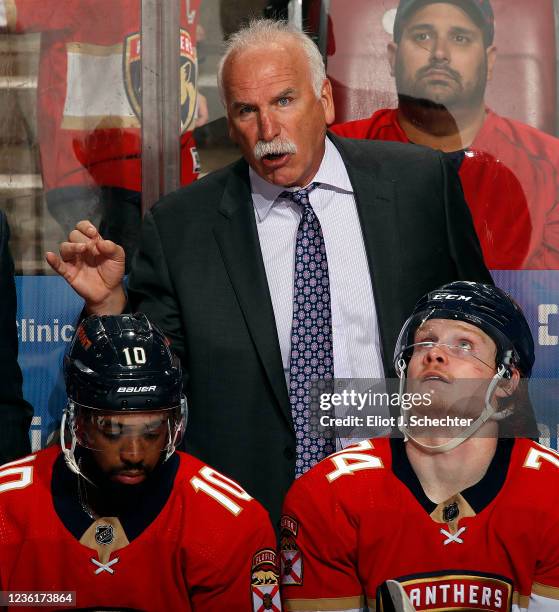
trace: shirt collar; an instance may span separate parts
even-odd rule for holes
[[[330,139],[326,138],[325,152],[320,166],[312,182],[320,182],[322,187],[329,187],[334,190],[353,193],[353,189],[343,161],[339,152]],[[259,222],[264,221],[281,193],[286,190],[295,190],[301,187],[288,188],[270,183],[258,175],[250,166],[249,175],[251,186],[251,195]]]

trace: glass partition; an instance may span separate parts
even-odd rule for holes
[[[142,213],[159,197],[237,159],[239,152],[230,140],[215,77],[224,39],[249,18],[265,13],[301,21],[324,53],[335,96],[336,122],[364,121],[334,129],[346,135],[413,142],[442,149],[459,172],[484,253],[497,283],[511,292],[528,311],[537,345],[536,377],[556,379],[559,367],[559,228],[558,186],[556,1],[492,0],[494,40],[471,41],[467,32],[452,33],[436,14],[423,15],[423,31],[405,31],[396,42],[393,34],[398,0],[351,0],[351,11],[344,0],[239,1],[217,0],[75,0],[0,0],[0,208],[7,213],[11,228],[11,249],[17,269],[18,325],[25,397],[35,406],[33,439],[36,447],[54,430],[65,401],[59,367],[82,303],[51,270],[43,259],[46,250],[55,250],[78,220],[88,218],[98,224],[104,236],[125,245],[129,263],[137,243]],[[485,37],[491,24],[481,14],[457,16],[470,20]],[[549,440],[557,441],[557,425],[547,424]],[[477,115],[471,111],[470,102],[483,110]]]
[[[49,267],[45,260],[45,251],[55,251],[79,219],[91,219],[103,234],[126,247],[128,268],[137,245],[143,208],[148,209],[159,197],[238,157],[237,149],[229,142],[223,109],[217,93],[216,70],[226,29],[263,10],[263,2],[228,3],[217,0],[78,0],[64,3],[57,0],[0,0],[0,209],[6,213],[11,229],[10,247],[15,262],[18,305],[17,321],[25,396],[36,409],[31,432],[33,448],[43,445],[56,429],[65,401],[60,365],[83,303]]]
[[[557,86],[557,2],[546,0],[528,3],[521,0],[493,0],[489,3],[425,3],[403,13],[397,13],[399,0],[351,0],[351,11],[344,0],[304,0],[305,25],[325,51],[328,75],[332,81],[336,110],[336,133],[351,137],[410,142],[441,150],[458,171],[488,267],[492,270],[495,283],[508,291],[521,303],[530,320],[536,344],[535,378],[552,379],[545,392],[536,391],[540,401],[552,405],[559,390],[556,380],[559,374],[559,158]],[[541,422],[543,440],[557,446],[557,423]]]

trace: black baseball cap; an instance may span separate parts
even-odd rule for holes
[[[493,42],[494,38],[494,14],[489,0],[401,0],[398,7],[394,24],[393,36],[396,43],[400,41],[405,22],[416,10],[425,5],[436,3],[442,3],[453,4],[463,9],[482,30],[486,47],[490,46]]]

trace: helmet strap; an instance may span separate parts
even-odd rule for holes
[[[163,462],[166,462],[174,453],[176,449],[175,443],[176,437],[176,431],[174,435],[172,428],[170,424],[168,424],[168,440],[165,448],[166,448],[165,458],[164,458]]]
[[[464,431],[460,437],[453,438],[444,443],[437,445],[432,445],[426,444],[412,435],[409,430],[406,424],[405,411],[401,408],[402,402],[401,400],[405,384],[405,362],[402,368],[398,361],[398,375],[400,379],[399,389],[400,403],[400,413],[402,417],[399,424],[399,429],[404,435],[404,441],[411,439],[419,446],[432,452],[439,453],[447,452],[456,448],[468,439],[474,434],[490,419],[498,420],[507,417],[510,411],[504,411],[505,414],[498,413],[495,407],[492,405],[491,400],[497,386],[504,378],[509,369],[506,363],[502,363],[493,377],[486,391],[484,402],[485,406],[484,409],[477,419],[469,426]]]
[[[406,422],[407,410],[402,407],[403,403],[402,399],[406,381],[406,375],[405,371],[407,366],[406,361],[401,357],[396,364],[398,379],[399,377],[399,389],[398,389],[400,412],[400,417],[398,427],[404,436],[404,442],[407,442],[410,436],[407,427],[403,424]]]
[[[186,427],[188,416],[188,410],[187,401],[184,395],[181,396],[180,413],[180,421],[173,427],[175,428],[168,427],[168,439],[164,461],[165,462],[173,455]]]
[[[73,402],[69,399],[66,409],[63,411],[60,428],[60,443],[65,462],[68,468],[79,477],[82,477],[93,485],[94,484],[81,470],[75,458],[75,451],[77,440],[75,433],[75,407]],[[67,448],[65,442],[65,437],[66,431],[69,431],[71,439],[70,448]]]

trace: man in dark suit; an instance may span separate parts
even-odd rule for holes
[[[306,310],[305,298],[297,293],[300,249],[303,234],[328,253],[328,270],[319,282],[327,288],[318,298],[332,297],[322,312],[325,332],[318,335],[316,356],[325,362],[324,378],[332,377],[331,358],[323,355],[332,349],[336,377],[372,377],[390,373],[391,349],[407,312],[424,292],[456,278],[490,281],[457,176],[436,151],[391,143],[362,142],[326,137],[326,127],[334,117],[331,89],[318,51],[304,35],[275,22],[261,21],[233,36],[221,66],[219,79],[233,139],[238,143],[245,158],[165,198],[144,219],[142,244],[129,280],[128,306],[148,313],[167,333],[186,370],[186,386],[191,412],[186,439],[188,449],[238,480],[278,518],[282,498],[312,448],[301,452],[300,415],[294,412],[294,389],[298,393],[293,321],[298,303]],[[83,221],[56,254],[47,254],[48,262],[85,298],[89,313],[120,313],[127,303],[122,287],[123,257],[121,248],[101,238],[91,223]],[[302,191],[320,218],[308,221],[291,196],[301,199]],[[315,302],[318,296],[302,281],[302,287]],[[285,188],[307,188],[286,194]]]
[[[22,390],[22,375],[17,361],[18,345],[16,322],[16,293],[14,279],[14,266],[8,245],[10,233],[6,217],[4,213],[0,211],[0,372],[0,465],[30,453],[29,430],[33,413],[31,406],[23,399]]]

